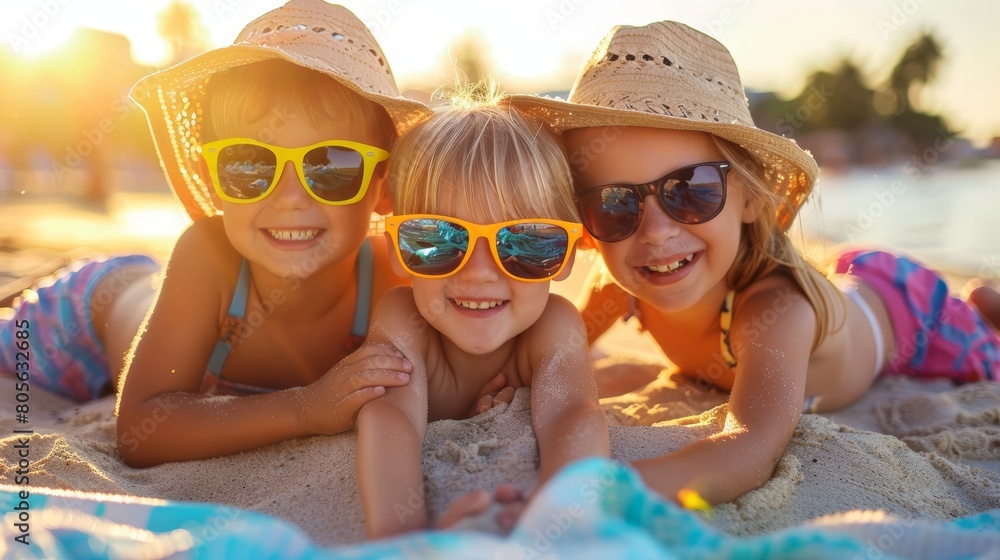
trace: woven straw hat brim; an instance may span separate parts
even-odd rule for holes
[[[761,130],[753,122],[738,70],[729,51],[715,39],[679,22],[663,21],[641,26],[615,26],[602,40],[582,68],[566,101],[525,95],[514,95],[510,103],[550,124],[557,131],[586,127],[609,126],[634,126],[707,132],[740,145],[762,164],[765,180],[780,199],[776,217],[778,228],[787,229],[810,192],[818,173],[815,161],[792,140]]]
[[[286,5],[259,18],[246,27],[235,44],[204,53],[141,79],[130,92],[132,99],[145,111],[161,163],[170,185],[193,220],[221,213],[212,202],[210,181],[200,172],[199,147],[205,85],[214,74],[244,65],[278,59],[324,74],[366,99],[385,108],[399,134],[430,116],[431,110],[423,104],[400,96],[387,61],[367,27],[345,8],[314,0],[293,0]],[[299,21],[319,22],[312,28],[302,25]]]
[[[174,90],[182,92],[202,86],[213,74],[236,67],[274,59],[279,59],[326,74],[354,92],[386,109],[400,134],[430,115],[431,110],[422,103],[402,97],[383,94],[360,87],[354,80],[346,78],[326,61],[304,54],[295,54],[269,47],[247,44],[236,44],[200,54],[174,66],[147,76],[137,82],[131,92],[132,98],[149,112],[149,101],[157,90]]]
[[[819,171],[815,160],[793,141],[760,129],[735,122],[729,123],[653,114],[639,111],[587,105],[535,95],[515,94],[510,97],[511,105],[535,116],[560,133],[570,129],[593,127],[643,127],[705,132],[710,133],[746,148],[764,166],[766,176],[788,203],[787,207],[778,210],[777,226],[785,231],[790,226],[798,209],[810,193]]]

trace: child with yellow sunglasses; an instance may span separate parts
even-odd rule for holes
[[[400,96],[386,60],[370,31],[349,10],[318,0],[295,0],[250,22],[231,46],[211,51],[140,80],[131,94],[146,112],[168,181],[194,222],[179,238],[162,274],[150,260],[129,257],[89,263],[25,299],[6,324],[0,317],[0,338],[22,341],[32,352],[0,360],[0,369],[26,377],[35,388],[50,388],[80,401],[100,397],[123,367],[118,406],[118,448],[124,462],[137,467],[230,454],[300,436],[337,433],[353,428],[358,408],[390,387],[407,383],[409,365],[401,354],[375,346],[356,351],[367,332],[370,309],[388,289],[406,282],[392,273],[383,236],[369,237],[372,214],[392,210],[386,186],[388,151],[401,131],[430,114],[423,105]],[[163,274],[158,290],[150,278]]]
[[[358,408],[390,387],[407,383],[409,365],[401,354],[371,346],[356,352],[367,333],[369,309],[391,288],[405,282],[392,274],[383,237],[369,237],[372,213],[386,214],[392,209],[386,183],[389,150],[400,132],[427,115],[424,105],[400,97],[386,61],[370,31],[347,9],[315,0],[294,0],[248,24],[232,46],[212,51],[140,81],[132,94],[145,109],[169,180],[195,222],[179,239],[167,265],[162,284],[127,367],[119,398],[118,447],[123,459],[133,467],[229,454],[300,436],[338,433],[352,428]],[[239,395],[221,400],[214,394]]]
[[[387,388],[386,394],[363,405],[358,418],[357,472],[368,537],[379,538],[428,527],[431,516],[423,504],[402,516],[394,505],[411,502],[413,493],[424,496],[420,452],[428,421],[461,418],[476,401],[484,384],[500,375],[511,388],[531,387],[532,421],[540,452],[539,486],[567,463],[584,457],[609,455],[608,428],[599,404],[582,319],[572,303],[549,292],[549,282],[568,276],[582,228],[572,203],[572,183],[566,158],[549,130],[501,104],[497,95],[480,101],[461,97],[403,136],[392,155],[392,187],[396,214],[385,221],[392,244],[394,270],[412,278],[412,286],[389,290],[376,307],[366,347],[382,347],[401,352],[413,365],[409,384]],[[486,494],[459,499],[437,522],[473,514],[489,505]],[[507,490],[505,500],[513,509],[522,503]]]

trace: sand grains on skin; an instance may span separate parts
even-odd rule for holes
[[[955,388],[930,382],[892,378],[880,380],[861,401],[833,415],[804,415],[770,482],[730,503],[716,507],[712,524],[733,535],[753,535],[771,532],[833,514],[858,510],[877,511],[904,519],[942,521],[1000,507],[1000,461],[991,450],[973,454],[971,449],[996,437],[998,426],[991,418],[1000,413],[1000,384],[985,382]],[[35,473],[32,483],[41,487],[188,501],[215,502],[261,512],[297,524],[319,545],[346,544],[363,540],[363,520],[355,479],[355,434],[302,438],[235,455],[132,470],[115,455],[113,397],[79,405],[33,391],[34,434],[31,440]],[[471,420],[430,422],[423,449],[427,505],[432,516],[439,515],[453,499],[467,491],[510,483],[525,491],[536,481],[538,462],[537,446],[531,425],[530,390],[521,388],[510,405],[501,405]],[[644,389],[626,397],[601,401],[611,423],[612,459],[633,460],[670,452],[720,429],[726,419],[725,394],[703,390],[665,374]],[[12,481],[17,438],[0,439],[0,475]],[[0,419],[0,431],[15,429],[14,419]],[[919,409],[935,410],[925,418],[915,413]]]

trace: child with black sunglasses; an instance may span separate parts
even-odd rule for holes
[[[950,297],[944,281],[935,273],[902,256],[861,249],[843,251],[836,260],[833,282],[804,260],[786,234],[819,173],[813,159],[790,140],[760,130],[753,124],[738,72],[728,51],[715,40],[682,24],[667,21],[640,27],[614,27],[580,73],[567,102],[519,95],[511,103],[546,120],[562,134],[574,171],[575,198],[584,224],[615,283],[594,286],[581,307],[602,310],[611,320],[590,330],[592,341],[618,317],[634,315],[684,376],[730,392],[724,431],[661,457],[633,463],[648,484],[672,500],[685,488],[713,503],[728,502],[768,481],[803,412],[835,410],[857,400],[881,373],[950,377],[959,383],[1000,376],[1000,337],[966,302]],[[996,294],[985,290],[977,295],[984,301]]]
[[[540,452],[539,486],[570,461],[590,456],[609,456],[608,426],[599,405],[581,316],[570,302],[549,292],[549,282],[568,276],[582,229],[571,201],[572,186],[565,155],[548,129],[501,105],[498,97],[483,94],[484,100],[462,97],[404,135],[392,153],[392,187],[396,214],[385,221],[397,272],[412,278],[412,286],[390,290],[376,308],[366,346],[389,347],[403,353],[413,365],[409,384],[388,388],[385,395],[366,404],[359,413],[357,469],[368,537],[383,537],[428,527],[431,518],[424,504],[400,516],[397,505],[423,493],[421,450],[427,421],[460,418],[476,402],[482,385],[500,374],[511,388],[531,387],[532,421]],[[491,500],[484,492],[461,497],[437,522],[484,510]],[[498,490],[496,500],[517,509],[521,498]]]
[[[51,371],[39,371],[39,360],[2,361],[0,368],[16,373],[30,368],[32,382],[51,381],[47,386],[80,400],[99,397],[132,346],[119,393],[117,445],[123,461],[135,467],[231,454],[300,436],[339,433],[353,428],[358,408],[390,387],[407,383],[409,366],[402,354],[374,346],[358,349],[368,329],[370,308],[391,288],[406,282],[391,273],[388,248],[381,235],[368,237],[373,213],[387,214],[392,208],[386,184],[388,151],[400,132],[430,113],[422,104],[400,97],[390,70],[371,32],[348,9],[317,0],[295,0],[252,21],[230,46],[208,52],[140,80],[131,94],[146,112],[169,183],[195,222],[178,238],[156,291],[150,280],[156,266],[147,260],[95,262],[37,291],[44,305],[22,304],[14,312],[3,340],[29,337],[36,356],[57,355],[71,366],[60,369],[59,359],[45,361]],[[47,336],[70,327],[80,336]]]

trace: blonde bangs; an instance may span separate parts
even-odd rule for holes
[[[269,60],[234,68],[213,76],[206,85],[205,124],[202,133],[202,141],[218,140],[224,131],[236,130],[248,123],[262,120],[272,114],[268,127],[279,128],[293,120],[304,116],[315,127],[332,122],[342,122],[347,126],[358,125],[368,133],[369,139],[359,139],[389,150],[398,137],[390,117],[384,108],[363,98],[331,78],[315,71],[281,60]],[[260,140],[267,141],[266,133],[274,134],[274,130],[265,129],[260,131]]]
[[[438,109],[430,119],[418,125],[402,138],[393,151],[390,162],[390,182],[396,214],[426,213],[452,215],[462,209],[484,222],[498,222],[522,218],[544,218],[579,221],[574,204],[569,168],[562,148],[546,125],[529,119],[503,102],[504,98],[491,90],[486,92],[472,90],[454,98],[450,107]]]

